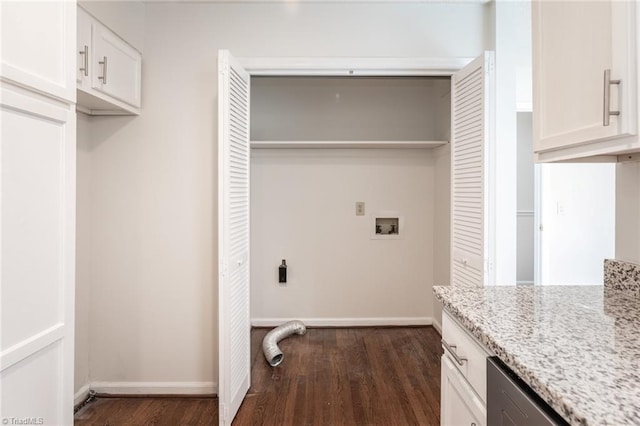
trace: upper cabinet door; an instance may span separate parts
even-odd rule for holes
[[[635,70],[635,3],[631,1],[596,1],[580,2],[539,0],[532,3],[533,61],[533,124],[534,151],[539,153],[538,160],[549,161],[613,153],[616,148],[602,142],[636,135],[637,114],[635,102],[637,93]]]
[[[80,87],[85,80],[87,85],[90,85],[90,69],[92,49],[91,34],[92,36],[92,19],[83,9],[77,7],[77,60],[76,73],[77,77],[76,81]]]
[[[75,57],[73,53],[76,43],[76,9],[75,2],[61,1],[35,2],[25,1],[0,1],[1,52],[1,64],[0,76],[2,80],[14,83],[32,90],[72,103],[76,100],[75,79]]]
[[[93,22],[93,49],[91,66],[95,67],[92,80],[92,87],[97,90],[135,107],[140,107],[141,61],[141,56],[139,52],[101,24]]]

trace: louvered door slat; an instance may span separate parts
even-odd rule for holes
[[[464,104],[458,105],[454,111],[461,119],[473,115],[482,115],[482,111],[478,109],[482,103],[481,99],[475,100],[468,99],[470,100],[466,100]],[[480,91],[476,96],[481,95]]]
[[[478,87],[480,86],[482,80],[482,76],[477,74],[469,74],[462,78],[457,80],[458,92],[459,92],[458,99],[466,99],[469,95],[475,91],[482,91],[482,87]]]
[[[459,139],[461,143],[464,142],[471,142],[477,139],[478,135],[482,133],[482,127],[479,127],[475,128],[470,125],[462,131],[455,136],[459,138]]]
[[[219,421],[221,425],[230,425],[250,385],[250,336],[249,293],[249,155],[249,76],[227,51],[219,51],[219,134],[218,138],[219,174],[219,255],[220,259],[219,300]]]
[[[482,155],[482,149],[475,149],[473,150],[469,150],[459,154],[454,157],[454,160],[457,161],[459,166],[463,165],[463,164],[472,166],[475,164],[480,164],[482,163],[478,160],[478,156]]]
[[[472,103],[476,101],[482,92],[482,87],[480,87],[481,81],[480,77],[479,79],[471,79],[466,81],[464,85],[459,85],[459,93],[461,93],[458,98],[458,102],[457,107],[463,106],[467,103],[471,102]]]
[[[493,53],[487,52],[452,77],[452,171],[451,175],[452,199],[452,256],[451,275],[453,284],[481,286],[487,284],[490,279],[489,270],[486,266],[490,255],[488,240],[491,212],[489,199],[490,169],[491,112],[489,95],[491,87]]]

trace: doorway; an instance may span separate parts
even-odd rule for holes
[[[539,212],[541,218],[539,255],[540,259],[540,285],[599,285],[603,283],[603,260],[609,258],[613,258],[615,253],[615,163],[576,163],[574,164],[541,164],[539,176],[541,200]]]
[[[355,67],[339,67],[344,61],[336,60],[337,67],[327,68],[326,58],[314,69],[308,62],[290,63],[289,72],[282,72],[282,67],[270,63],[266,71],[250,61],[242,60],[248,71],[226,51],[221,51],[219,58],[219,190],[219,249],[220,265],[219,290],[219,380],[220,422],[225,425],[231,422],[249,385],[249,340],[250,318],[248,313],[249,301],[249,273],[245,273],[250,262],[247,250],[249,238],[248,214],[250,201],[248,196],[249,164],[250,141],[248,135],[249,112],[245,109],[250,103],[247,85],[252,75],[278,75],[409,76],[450,76],[471,61],[457,58],[450,61],[417,60],[412,66],[408,66],[407,61],[392,59],[354,61]],[[422,148],[428,147],[434,142],[429,140],[401,140],[402,148],[415,147],[416,142]],[[494,58],[490,53],[474,61],[473,70],[480,69],[475,75],[482,76],[483,63]],[[399,141],[364,141],[365,148],[389,148],[389,144]],[[401,228],[397,231],[402,235],[402,223],[409,227],[409,218],[399,212],[395,213]],[[401,238],[379,240],[389,245],[402,243]],[[393,190],[400,195],[407,189],[400,186]],[[345,245],[335,244],[334,250],[345,250]],[[366,298],[369,292],[359,292],[358,297]],[[363,140],[352,144],[362,149]],[[273,141],[267,141],[271,148],[275,148]],[[238,204],[235,210],[229,202]],[[485,114],[477,113],[478,117],[484,118]],[[485,103],[479,102],[482,106],[489,103],[488,98]],[[338,291],[334,298],[342,297]],[[385,307],[394,307],[390,302]],[[417,253],[426,252],[420,248]],[[464,104],[462,110],[470,105]],[[234,272],[241,270],[242,274]]]
[[[615,257],[615,163],[556,163],[534,164],[532,154],[533,150],[531,136],[532,125],[530,112],[518,112],[518,131],[517,258],[517,284],[556,285],[600,285],[603,281],[603,259]]]

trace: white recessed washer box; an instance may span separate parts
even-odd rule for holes
[[[383,240],[388,239],[400,239],[404,228],[404,218],[398,211],[381,211],[376,213],[372,214],[371,231],[371,239],[379,239]]]

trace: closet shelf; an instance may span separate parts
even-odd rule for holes
[[[251,148],[256,149],[289,149],[294,148],[301,149],[362,149],[367,148],[390,149],[428,149],[448,144],[450,141],[437,140],[435,141],[251,141]]]

